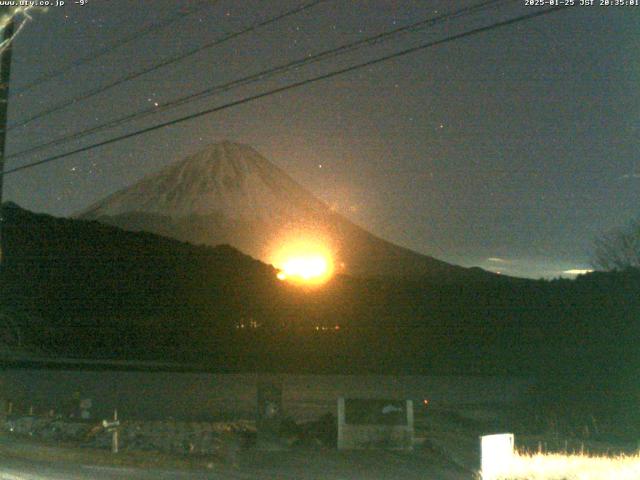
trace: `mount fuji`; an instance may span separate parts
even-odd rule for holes
[[[147,177],[128,187],[116,192],[74,216],[81,219],[98,221],[132,231],[146,231],[195,244],[217,245],[229,244],[260,260],[271,263],[274,246],[284,238],[313,238],[327,244],[334,257],[337,272],[357,276],[433,277],[443,280],[486,279],[494,275],[476,268],[469,269],[453,265],[399,246],[379,238],[340,215],[296,182],[281,169],[249,146],[225,141],[210,146]]]

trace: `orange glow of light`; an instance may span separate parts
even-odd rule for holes
[[[272,262],[278,270],[277,277],[280,280],[309,285],[317,285],[322,284],[329,280],[334,272],[334,266],[332,256],[328,248],[323,245],[319,240],[310,240],[296,239],[292,241],[283,242],[281,246],[272,257]]]
[[[286,260],[282,268],[287,277],[298,277],[305,281],[308,281],[316,278],[326,276],[328,268],[328,263],[327,259],[321,256],[309,256],[307,257],[294,257]]]

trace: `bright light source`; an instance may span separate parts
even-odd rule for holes
[[[320,240],[316,239],[311,240],[302,238],[296,238],[292,240],[283,242],[278,249],[272,256],[272,262],[278,270],[277,277],[280,280],[303,284],[321,284],[325,282],[332,276],[334,268],[332,256],[329,250]]]
[[[282,269],[287,277],[297,277],[306,281],[325,276],[328,270],[328,263],[327,259],[320,256],[310,256],[308,257],[294,257],[286,260],[282,267]]]

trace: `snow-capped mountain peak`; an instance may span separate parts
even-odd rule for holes
[[[115,216],[128,213],[143,213],[178,218],[194,215],[203,216],[214,214],[223,214],[228,218],[240,221],[277,221],[296,215],[327,212],[328,207],[299,185],[281,169],[266,159],[250,146],[224,141],[210,146],[143,179],[132,186],[117,192],[79,214],[82,218],[98,218],[104,216]]]

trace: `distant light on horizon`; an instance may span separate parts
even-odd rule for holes
[[[562,273],[566,275],[570,275],[574,276],[587,274],[592,272],[595,270],[591,269],[570,269],[562,272]]]
[[[499,257],[491,257],[487,258],[487,261],[494,263],[510,263],[509,260],[504,259]]]
[[[464,266],[478,266],[494,273],[499,274],[524,278],[541,279],[551,280],[557,278],[573,278],[580,275],[588,274],[594,271],[587,264],[579,262],[574,263],[569,261],[541,258],[520,258],[516,257],[506,258],[498,256],[486,257],[482,260],[476,263],[470,263]]]

